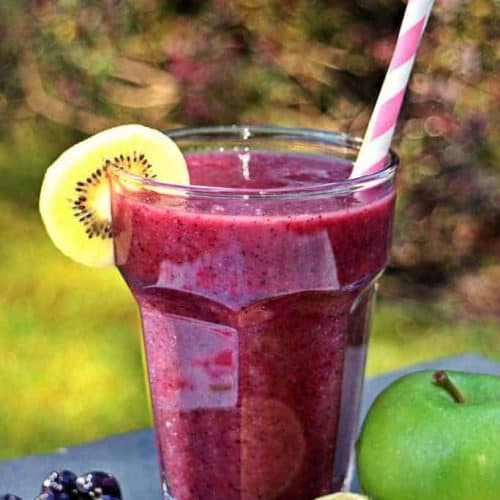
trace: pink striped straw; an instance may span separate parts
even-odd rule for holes
[[[351,179],[379,171],[383,167],[394,135],[396,124],[414,63],[419,45],[433,6],[434,0],[408,0],[407,6],[391,62],[373,111],[358,156],[351,174]]]

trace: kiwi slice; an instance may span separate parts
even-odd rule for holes
[[[119,168],[138,175],[177,184],[189,184],[189,176],[185,160],[177,145],[167,136],[160,131],[140,125],[131,124],[116,127],[103,131],[71,147],[60,155],[47,169],[41,188],[39,207],[42,219],[49,235],[56,246],[67,256],[80,263],[94,267],[104,267],[114,265],[109,184],[106,174],[109,168]]]
[[[355,493],[343,492],[338,492],[340,493],[336,493],[316,498],[315,500],[369,500],[369,497],[359,494]]]

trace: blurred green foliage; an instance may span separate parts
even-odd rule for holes
[[[99,271],[82,268],[61,256],[46,237],[37,212],[38,191],[45,168],[66,147],[86,135],[115,124],[136,121],[160,128],[217,123],[267,123],[341,130],[362,135],[387,66],[405,5],[398,0],[61,0],[0,1],[0,353],[3,360],[0,381],[0,457],[37,452],[147,425],[149,420],[142,369],[138,318],[132,299],[114,270]],[[500,233],[499,162],[500,152],[499,5],[497,0],[437,0],[418,58],[394,143],[402,159],[396,232],[391,263],[381,286],[368,365],[371,374],[434,357],[472,350],[500,359],[498,331],[500,311]]]

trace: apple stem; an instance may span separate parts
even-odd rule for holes
[[[433,376],[434,382],[439,386],[445,389],[453,398],[456,403],[465,403],[465,399],[463,395],[453,382],[452,382],[447,373],[443,370],[437,370]]]

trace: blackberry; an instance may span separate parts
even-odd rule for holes
[[[78,498],[78,492],[76,486],[76,482],[77,476],[71,471],[63,469],[52,471],[42,483],[40,493],[36,500],[70,500]]]
[[[54,490],[50,489],[43,489],[39,495],[34,499],[37,500],[75,500],[79,498],[76,496],[62,492],[62,493],[55,492]]]
[[[105,500],[122,500],[121,491],[118,482],[114,476],[108,473],[101,471],[92,471],[81,475],[76,480],[76,486],[79,493],[86,498]]]
[[[22,500],[21,498],[15,495],[8,493],[0,496],[0,500]]]

